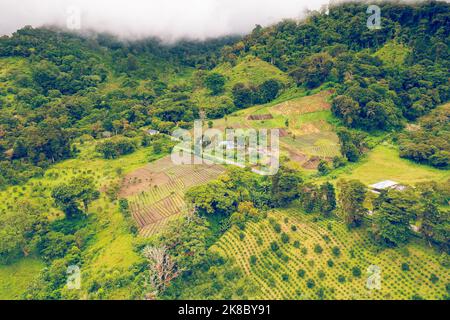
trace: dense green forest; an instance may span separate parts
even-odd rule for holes
[[[271,298],[299,298],[304,294],[289,289],[293,275],[280,266],[294,260],[291,249],[307,254],[321,255],[325,248],[331,253],[326,266],[331,269],[341,256],[339,246],[331,246],[330,238],[346,237],[367,238],[373,255],[394,248],[402,260],[408,261],[407,245],[412,245],[414,260],[428,246],[439,258],[442,275],[433,274],[432,283],[440,286],[437,294],[409,292],[404,298],[449,298],[450,282],[448,277],[450,233],[448,172],[450,159],[448,106],[439,107],[450,100],[450,5],[444,2],[427,1],[414,4],[381,3],[382,27],[373,31],[367,28],[367,3],[350,3],[331,6],[328,12],[313,12],[303,21],[286,20],[265,28],[258,25],[250,34],[203,41],[182,41],[169,45],[158,39],[125,41],[108,34],[77,34],[54,28],[25,27],[0,39],[0,188],[6,201],[0,208],[0,264],[8,266],[33,256],[45,265],[38,277],[15,297],[28,299],[199,298],[261,298],[262,289],[273,288]],[[170,222],[165,231],[150,238],[139,237],[129,201],[121,196],[120,179],[133,170],[168,154],[173,144],[167,136],[176,128],[191,129],[194,120],[201,118],[209,125],[253,106],[267,105],[317,93],[323,90],[331,91],[329,122],[336,132],[341,155],[321,160],[316,171],[304,173],[283,158],[280,170],[273,177],[260,177],[246,169],[228,168],[226,173],[204,184],[192,187],[185,194],[186,201],[195,212]],[[398,149],[398,160],[409,159],[422,170],[433,173],[427,181],[412,180],[405,191],[387,190],[375,195],[349,172],[369,159],[367,155],[381,143]],[[351,275],[336,274],[338,287],[332,290],[329,283],[320,287],[318,282],[326,277],[321,269],[316,276],[305,274],[312,265],[295,270],[295,281],[302,281],[301,290],[312,290],[318,299],[342,297],[341,286],[350,278],[359,279],[362,266],[345,266]],[[253,228],[266,226],[277,240],[269,239],[267,252],[229,259],[220,249],[227,246],[225,239],[244,242],[255,237],[254,247],[266,244]],[[96,259],[108,260],[100,245],[118,239],[126,243],[121,250],[128,250],[123,267],[96,270]],[[82,292],[68,290],[65,286],[66,267],[73,264],[89,266]],[[323,245],[308,246],[291,234],[308,224],[322,235]],[[244,277],[247,268],[258,268],[258,263],[265,263],[256,280]],[[157,257],[162,256],[167,269],[163,277],[150,271],[159,268]],[[408,262],[403,262],[398,278],[409,270]],[[411,232],[411,225],[420,225],[420,232]],[[156,130],[158,134],[149,136],[148,129]]]

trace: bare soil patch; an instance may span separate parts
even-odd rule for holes
[[[163,172],[154,172],[150,171],[146,166],[133,172],[125,176],[122,181],[121,188],[119,194],[120,197],[127,197],[138,194],[153,187],[168,183],[171,179]]]
[[[279,131],[279,137],[285,137],[289,135],[289,132],[285,129],[278,129]]]
[[[314,157],[316,156],[312,157],[302,165],[303,168],[308,169],[317,169],[318,166],[321,160],[319,157]]]
[[[270,114],[264,114],[260,115],[251,115],[246,119],[251,120],[268,120],[273,119],[273,116]]]

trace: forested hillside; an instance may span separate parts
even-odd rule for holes
[[[331,6],[328,12],[311,12],[304,21],[285,20],[269,27],[256,26],[250,34],[203,41],[182,41],[169,45],[158,39],[124,40],[108,34],[77,34],[54,28],[25,27],[0,39],[0,280],[0,298],[53,299],[267,298],[282,299],[422,298],[441,299],[450,296],[449,261],[449,150],[450,49],[450,3],[429,1],[412,4],[381,3],[381,29],[367,28],[367,3],[350,3]],[[260,177],[247,170],[230,167],[200,168],[175,168],[167,159],[174,142],[167,137],[177,128],[192,129],[193,121],[201,118],[207,128],[275,128],[281,130],[282,161],[280,171],[272,177]],[[371,263],[391,268],[385,289],[372,296],[365,291],[361,275]],[[67,266],[81,265],[84,281],[80,291],[68,291],[65,280]],[[368,185],[394,178],[405,189],[370,192]],[[161,254],[171,267],[162,279],[154,275]],[[39,277],[13,278],[40,269]],[[426,280],[424,288],[414,287]],[[348,286],[357,283],[353,293]]]

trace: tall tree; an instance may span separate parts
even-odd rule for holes
[[[411,191],[384,190],[374,202],[374,210],[373,233],[377,241],[381,244],[387,246],[397,246],[408,241],[411,233],[410,226],[410,221],[417,216],[417,199],[415,194]]]
[[[210,90],[213,95],[217,95],[222,92],[223,92],[226,80],[226,79],[222,74],[213,72],[215,73],[210,73],[205,79],[205,83],[206,87]]]
[[[430,244],[433,243],[437,245],[444,250],[448,250],[450,245],[450,220],[449,211],[440,211],[438,207],[432,202],[426,199],[425,202],[422,206],[420,210],[419,217],[421,219],[421,223],[420,232]]]
[[[14,207],[9,210],[5,213],[0,215],[0,262],[8,262],[19,255],[28,255],[36,247],[38,239],[46,232],[48,223],[47,219],[40,210],[30,203],[25,201],[21,201]]]
[[[327,182],[320,186],[320,205],[319,203],[321,213],[322,213],[327,216],[329,216],[336,208],[336,198],[335,189],[334,187],[331,183]]]
[[[291,168],[282,165],[274,176],[272,176],[272,198],[275,205],[281,206],[285,206],[295,199],[299,196],[299,186],[303,180],[299,172]]]
[[[340,180],[338,183],[339,193],[338,204],[339,202],[340,211],[343,216],[346,223],[351,227],[357,227],[361,225],[363,221],[364,216],[367,212],[367,210],[364,206],[364,202],[366,198],[367,189],[365,185],[358,180],[352,180],[348,181],[344,180]]]
[[[67,183],[64,183],[57,186],[52,190],[52,196],[57,206],[65,213],[67,218],[72,219],[82,212],[80,205],[86,214],[87,213],[89,204],[93,201],[99,198],[100,193],[96,188],[92,178],[82,177],[75,177]]]

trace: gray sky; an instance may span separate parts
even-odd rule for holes
[[[107,31],[123,37],[134,38],[149,36],[158,36],[168,41],[176,40],[182,37],[201,39],[239,33],[249,32],[256,24],[267,25],[278,21],[284,18],[298,18],[302,16],[306,9],[318,9],[329,0],[0,0],[0,35],[9,34],[26,25],[37,27],[44,25],[76,26],[79,20],[81,29],[89,29],[103,32]],[[81,12],[80,19],[76,18],[77,12]]]

